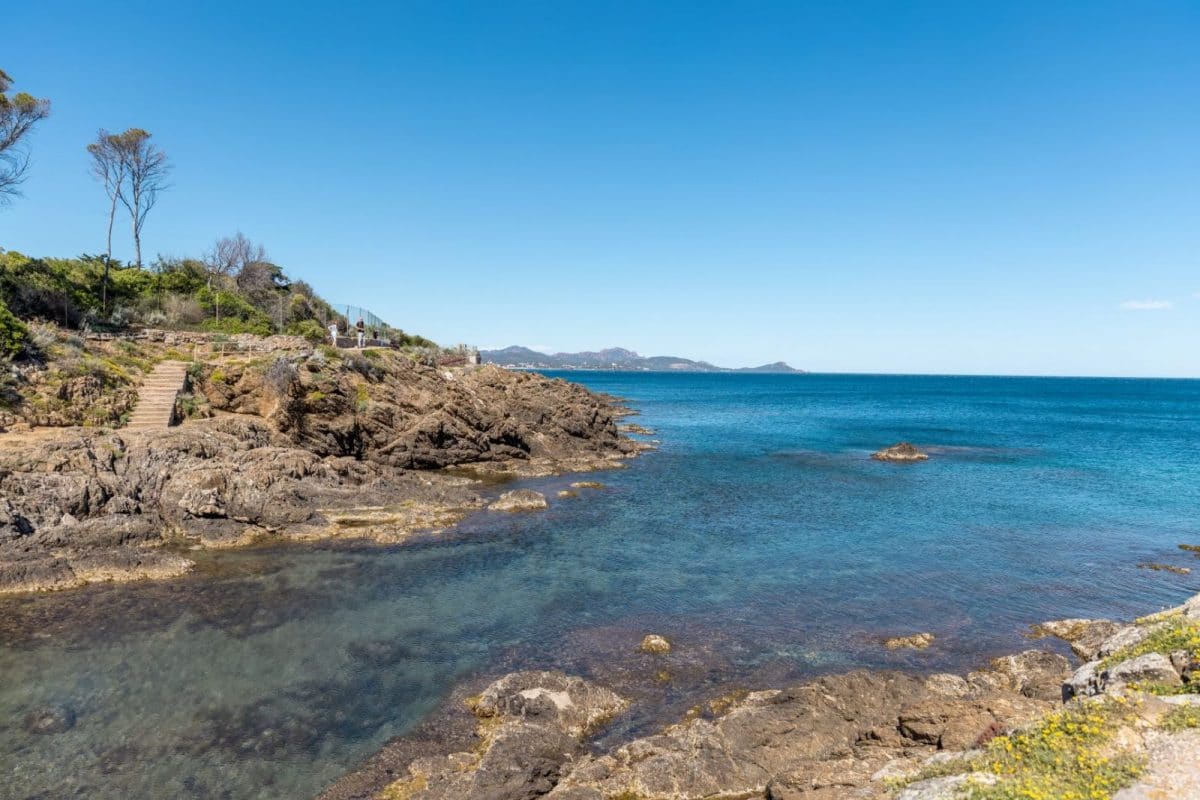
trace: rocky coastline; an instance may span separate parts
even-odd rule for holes
[[[19,424],[0,434],[0,593],[60,590],[95,582],[173,577],[190,571],[194,550],[332,537],[355,537],[392,545],[417,533],[443,530],[488,506],[498,484],[515,479],[617,468],[649,446],[617,430],[627,409],[576,384],[494,367],[439,369],[392,351],[343,352],[289,338],[250,351],[196,360],[189,370],[189,387],[178,403],[182,424],[165,429],[132,431],[105,427],[28,428]],[[169,357],[175,342],[140,343],[142,357]],[[109,393],[121,408],[128,404],[127,385]],[[92,401],[102,406],[108,397],[95,386]],[[526,510],[546,507],[524,495]]]
[[[630,686],[558,672],[518,672],[501,676],[473,697],[460,697],[418,730],[395,741],[321,795],[321,800],[533,800],[694,800],[709,799],[820,800],[901,798],[907,800],[995,799],[1025,797],[1142,799],[1200,797],[1200,594],[1181,605],[1131,622],[1071,619],[1046,622],[1030,628],[1030,639],[1053,637],[1069,644],[1078,664],[1051,648],[1033,649],[995,659],[966,675],[863,670],[821,677],[793,687],[733,691],[697,706],[658,730],[609,746],[596,746],[596,731],[630,711]],[[675,660],[688,658],[682,647],[658,645],[648,654],[668,676]]]

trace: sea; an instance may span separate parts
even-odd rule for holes
[[[658,446],[620,470],[512,483],[548,493],[551,507],[536,514],[478,514],[454,530],[395,547],[333,542],[201,554],[197,573],[182,580],[92,587],[58,594],[0,599],[0,798],[294,798],[315,796],[393,737],[410,734],[433,715],[457,713],[458,698],[505,671],[558,668],[608,683],[639,701],[603,735],[611,745],[678,717],[689,705],[733,687],[755,689],[856,668],[967,672],[1004,653],[1062,644],[1029,638],[1032,623],[1064,617],[1125,618],[1173,605],[1200,590],[1200,559],[1178,545],[1200,543],[1200,381],[1073,378],[549,372],[623,398]],[[871,452],[903,440],[927,450],[930,460],[912,465],[873,461]],[[917,632],[935,634],[925,651],[887,650],[883,638]],[[641,655],[636,645],[647,632],[665,635],[675,646],[667,657]],[[30,733],[30,718],[48,710],[62,720],[57,733]],[[580,479],[602,481],[602,489],[570,489]],[[1147,567],[1152,564],[1194,569],[1190,575]]]

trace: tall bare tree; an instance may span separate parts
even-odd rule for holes
[[[142,129],[131,128],[112,137],[127,173],[124,185],[119,187],[118,198],[129,212],[135,248],[137,266],[142,267],[141,234],[148,213],[154,207],[159,193],[170,187],[166,180],[172,167],[165,153],[150,142],[151,134]]]
[[[268,257],[264,247],[260,244],[255,244],[239,230],[234,236],[221,238],[216,241],[211,250],[204,256],[209,274],[208,286],[211,290],[216,277],[239,276],[249,265],[268,262]]]
[[[8,91],[12,83],[11,78],[0,69],[0,205],[18,193],[18,187],[23,180],[29,163],[28,156],[21,146],[22,142],[36,123],[49,115],[50,105],[48,100],[36,98],[27,93],[19,92],[9,96]]]
[[[92,158],[91,172],[103,185],[109,200],[109,205],[106,246],[102,287],[102,309],[107,310],[107,290],[109,281],[112,246],[112,234],[118,202],[128,174],[128,168],[118,137],[101,128],[97,135],[96,141],[88,145],[87,149]]]

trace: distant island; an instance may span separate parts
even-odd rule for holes
[[[724,368],[706,362],[671,356],[644,357],[633,351],[622,348],[610,348],[597,351],[547,354],[520,346],[511,346],[498,350],[481,350],[480,355],[483,362],[513,368],[568,370],[574,369],[583,370],[642,371],[653,372],[731,372],[777,374],[804,374],[803,370],[796,369],[781,361],[748,368]]]

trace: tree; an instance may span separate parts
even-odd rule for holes
[[[129,213],[134,241],[137,267],[142,267],[141,236],[146,217],[155,204],[159,193],[169,187],[166,180],[171,168],[165,153],[150,142],[151,134],[141,129],[132,128],[111,137],[126,171],[125,185],[119,186],[118,197]]]
[[[112,234],[117,206],[128,172],[128,166],[118,137],[102,129],[98,132],[96,141],[88,145],[87,149],[92,158],[91,172],[103,185],[109,200],[107,235],[102,288],[102,310],[107,310],[107,293],[109,281],[112,246]]]
[[[24,92],[14,93],[11,97],[7,94],[13,80],[0,69],[0,204],[7,202],[9,198],[18,194],[18,186],[23,180],[29,163],[28,157],[20,145],[35,124],[49,115],[50,105],[48,100],[36,98]]]
[[[224,237],[216,241],[212,249],[204,256],[209,273],[209,288],[212,289],[214,278],[240,275],[248,265],[268,262],[268,257],[264,247],[260,244],[255,244],[239,231],[232,237]]]

